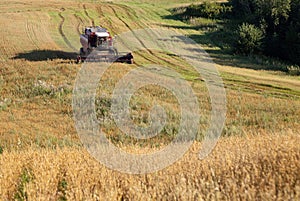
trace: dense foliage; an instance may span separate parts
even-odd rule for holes
[[[258,50],[263,49],[264,54],[284,59],[296,64],[300,65],[300,0],[231,0],[230,3],[233,8],[233,13],[235,18],[239,18],[250,24],[257,26],[264,34],[263,42],[260,48],[255,48]],[[239,35],[238,41],[242,35],[245,30],[241,30],[241,26],[238,31]],[[248,36],[249,41],[242,43],[246,45],[254,39]],[[237,50],[240,51],[242,45],[238,42]],[[256,51],[252,52],[252,51],[246,53],[257,53]],[[246,51],[249,47],[245,46]]]
[[[226,5],[227,4],[222,4],[215,2],[210,2],[206,1],[201,4],[193,4],[186,8],[185,15],[188,16],[198,17],[211,18],[219,18],[224,17],[227,12],[230,11],[231,11],[231,7]]]
[[[243,54],[263,54],[267,56],[274,57],[284,60],[297,65],[296,68],[300,65],[300,0],[229,0],[229,3],[220,3],[208,1],[198,4],[193,4],[185,8],[181,8],[180,17],[183,19],[197,18],[198,17],[214,19],[228,19],[225,21],[231,21],[236,24],[235,41],[231,44],[236,53]]]
[[[238,37],[236,47],[236,51],[239,53],[246,54],[250,54],[258,52],[260,52],[262,48],[261,49],[262,46],[263,32],[258,28],[251,24],[243,23],[238,29]]]

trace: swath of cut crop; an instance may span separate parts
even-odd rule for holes
[[[64,15],[63,17],[62,12],[61,12],[58,14],[61,19],[61,21],[59,25],[59,32],[67,46],[74,51],[78,51],[77,50],[71,43],[66,36],[63,31],[63,27],[65,20]]]
[[[81,17],[76,14],[74,14],[74,16],[77,20],[78,22],[76,28],[78,35],[81,35],[81,31],[80,28],[83,24],[84,26],[84,23],[82,19],[83,18],[79,18]]]
[[[119,11],[125,13],[130,21],[130,22],[134,22],[132,23],[137,25],[135,26],[139,29],[148,28],[147,24],[135,23],[135,16],[129,13],[131,12],[127,11],[129,10],[129,8],[122,6],[116,5],[119,9]],[[133,33],[135,37],[140,43],[145,50],[151,55],[157,58],[158,60],[168,64],[169,65],[174,65],[174,63],[173,63],[168,60],[164,58],[159,56],[150,49],[146,47],[146,46],[140,38],[141,37],[137,35],[133,32]],[[114,7],[115,5],[114,6],[110,6],[115,16],[131,31],[134,31],[133,30],[129,23],[128,23],[120,16],[118,12]],[[151,37],[151,34],[148,34],[148,37]],[[149,61],[149,58],[148,59]]]
[[[108,6],[112,11],[115,17],[125,25],[130,31],[134,31],[133,30],[129,24],[130,23],[128,23],[119,16],[118,11],[113,7],[115,6]],[[135,34],[134,34],[137,39],[140,43],[151,56],[151,50],[148,49],[140,38]],[[151,62],[154,62],[155,64],[156,61],[149,58],[150,57],[145,57],[145,56],[139,53],[135,53],[147,60]],[[125,46],[127,45],[125,44],[124,44]]]
[[[89,18],[92,24],[92,26],[95,26],[95,24],[94,20],[89,14],[87,11],[86,5],[84,4],[83,3],[83,7],[85,15]]]

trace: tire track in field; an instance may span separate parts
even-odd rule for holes
[[[135,37],[145,49],[147,52],[153,56],[161,61],[162,61],[170,65],[174,65],[175,64],[166,59],[157,55],[150,49],[148,49],[141,39],[133,32],[132,32]],[[133,30],[130,26],[125,20],[120,17],[113,6],[109,6],[112,10],[115,16],[131,31],[133,31]],[[130,20],[134,22],[135,22],[134,16],[128,13],[131,13],[127,10],[131,10],[132,9],[126,6],[125,7],[122,5],[116,5],[120,8],[125,11],[125,12],[129,17]],[[141,29],[147,28],[147,26],[144,22],[142,26],[140,23],[136,23],[137,26]],[[148,34],[149,37],[152,38],[151,35],[152,34]],[[147,60],[150,61],[149,58],[147,58]],[[142,57],[146,59],[146,57]]]
[[[29,22],[28,17],[26,20],[25,27],[25,31],[28,38],[31,42],[36,48],[37,49],[39,49],[39,45],[38,47],[36,39],[33,37],[35,35],[32,24]]]
[[[49,27],[51,27],[49,23],[51,18],[50,18],[47,13],[46,15],[43,13],[39,13],[38,16],[39,21],[38,23],[39,27],[38,31],[39,30],[38,34],[41,36],[38,38],[40,43],[39,43],[40,48],[47,49],[59,49],[59,47],[55,42],[51,36],[49,29]],[[40,15],[41,14],[43,15]]]
[[[80,26],[84,24],[84,23],[82,19],[83,18],[81,18],[76,14],[74,14],[74,17],[77,19],[78,23],[76,27],[76,28],[78,35],[82,35],[81,34]]]
[[[138,19],[138,16],[135,10],[132,8],[125,5],[119,4],[116,5],[121,8],[122,8],[129,17],[130,17],[131,21],[136,21],[134,20]],[[162,57],[158,56],[155,54],[152,55],[159,59],[170,65],[174,65],[173,63],[166,59]],[[149,26],[149,25],[141,21],[139,22],[141,23],[136,23],[141,29],[148,28]],[[154,38],[151,36],[154,34],[152,34],[147,31],[145,32],[149,35],[146,35],[150,38]],[[174,59],[178,61],[182,61],[183,60],[176,58],[178,57],[172,57],[172,59]],[[150,11],[153,12],[158,15],[155,11]],[[185,65],[181,66],[184,67],[185,67]],[[149,21],[151,21],[150,18]],[[146,17],[145,19],[147,19]]]
[[[109,6],[113,11],[115,15],[118,19],[119,20],[123,23],[124,23],[127,28],[131,31],[132,31],[131,27],[122,19],[119,17],[118,16],[115,11],[111,6]],[[155,64],[155,60],[153,60],[145,56],[138,52],[134,53],[137,54],[144,59],[150,62],[154,62]],[[145,45],[141,43],[144,43],[140,40],[139,39],[137,36],[135,36],[137,39],[143,46],[146,50],[148,52],[149,52]],[[126,46],[126,42],[123,42],[123,45],[128,48],[129,49],[131,49],[127,46]]]
[[[132,8],[122,4],[116,4],[120,7],[123,8],[127,15],[130,16],[134,16],[135,19],[139,18],[135,10]],[[157,11],[149,9],[144,9],[145,12],[150,12],[151,14],[151,12],[158,16],[161,16],[161,14]],[[149,27],[149,25],[144,22],[140,21],[140,25],[139,23],[138,25],[143,28],[141,25],[142,23],[144,27]],[[182,59],[177,57],[171,57],[174,59],[180,62],[182,62]],[[153,21],[148,17],[144,16],[144,20],[146,20],[148,22]],[[167,60],[166,60],[162,58],[159,58],[162,60],[170,64],[173,64]],[[149,37],[152,38],[152,35],[147,32]],[[180,65],[185,68],[186,66],[184,65]],[[130,18],[133,19],[133,17]]]
[[[95,23],[93,18],[88,14],[87,9],[85,4],[83,4],[83,7],[85,15],[87,16],[92,23],[92,26],[95,26]]]
[[[36,16],[35,21],[36,22],[32,24],[32,29],[35,41],[37,45],[40,49],[44,47],[45,43],[49,42],[45,39],[47,39],[47,34],[43,28],[43,20],[41,18],[39,13],[35,12],[36,13],[32,13]]]
[[[134,31],[133,30],[131,27],[125,20],[121,18],[115,8],[114,9],[115,3],[114,6],[108,5],[106,6],[111,9],[115,17],[120,21],[131,31]],[[137,40],[138,40],[148,53],[161,60],[164,60],[156,55],[150,50],[149,50],[140,38],[136,35],[133,33],[134,35]],[[117,7],[124,11],[125,11],[126,15],[128,15],[130,20],[134,22],[136,22],[136,19],[133,18],[137,18],[136,14],[132,15],[131,15],[129,11],[126,10],[130,8],[125,8],[121,6],[118,5]],[[154,60],[141,54],[141,53],[136,52],[136,54],[137,54],[144,59],[150,62],[157,63],[157,60]],[[98,12],[100,16],[102,16],[106,18],[110,18],[106,16],[105,17],[101,6],[100,6],[97,7],[97,12]],[[108,20],[109,22],[110,27],[114,29],[114,25],[112,24],[110,20]],[[137,26],[138,27],[142,29],[144,27],[138,23],[135,23]],[[122,42],[124,43],[122,44],[129,49],[131,49],[126,46],[126,42]],[[113,32],[118,33],[117,31],[113,30],[112,30]],[[165,60],[167,63],[173,64],[169,62]]]
[[[130,20],[133,21],[138,18],[137,14],[136,14],[135,10],[125,5],[118,4],[117,6],[120,8],[121,8],[125,11],[126,15],[128,15]],[[163,58],[158,56],[150,50],[149,51],[150,53],[157,58],[169,64],[173,64],[171,62]],[[140,29],[150,28],[149,27],[149,25],[143,22],[139,22],[141,23],[136,23],[136,25],[138,25]],[[149,34],[147,35],[149,38],[153,38],[151,34],[147,31],[145,32]]]
[[[114,34],[118,34],[118,32],[115,27],[112,23],[112,19],[108,16],[105,16],[103,11],[102,9],[102,5],[98,6],[97,5],[96,9],[100,16],[106,19],[107,19],[107,21],[112,33]],[[153,62],[153,61],[139,53],[135,53],[139,55],[143,58],[148,61]],[[131,49],[127,46],[126,45],[126,43],[123,43],[124,46],[128,48],[129,49]],[[107,6],[107,7],[111,9],[111,6]]]
[[[58,14],[61,19],[61,21],[59,25],[59,32],[67,46],[73,50],[77,52],[77,50],[71,43],[66,36],[63,31],[63,25],[65,21],[65,19],[62,14],[62,12],[61,12]]]
[[[119,20],[131,31],[133,31],[133,30],[128,23],[119,16],[117,12],[113,6],[107,6],[111,8],[114,14],[118,19]],[[151,50],[148,49],[140,38],[133,32],[132,32],[135,37],[145,49],[147,52],[153,55],[153,52],[152,54]],[[139,54],[140,56],[149,61],[154,62],[154,61],[140,54]]]
[[[39,12],[33,12],[28,16],[26,18],[25,27],[25,31],[28,38],[31,42],[36,48],[37,49],[45,49],[49,47],[45,44],[49,44],[49,42],[52,42],[51,37],[48,36],[49,32],[45,30],[45,27],[47,27],[47,24],[45,19],[43,20]]]
[[[110,28],[112,34],[115,35],[118,33],[115,29],[115,27],[112,22],[110,17],[104,15],[104,13],[102,9],[102,5],[100,5],[96,7],[96,8],[97,13],[98,11],[99,17],[104,17],[102,18],[106,19],[106,21],[107,23]]]
[[[74,13],[73,15],[76,19],[78,22],[77,27],[76,25],[76,30],[79,36],[80,35],[82,34],[81,30],[82,31],[80,28],[80,26],[85,24],[83,19],[76,13],[77,11],[76,9],[72,8],[71,9]],[[78,9],[81,9],[82,8],[80,2],[78,5]]]

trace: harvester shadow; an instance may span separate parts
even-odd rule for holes
[[[30,61],[44,61],[58,59],[68,60],[72,60],[76,59],[77,55],[77,53],[73,52],[66,52],[58,50],[32,50],[32,51],[21,53],[20,53],[11,59],[24,59]]]

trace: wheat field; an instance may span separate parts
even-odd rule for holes
[[[128,175],[107,168],[96,160],[86,151],[77,135],[73,119],[72,104],[72,90],[81,65],[74,62],[80,46],[79,35],[84,27],[93,23],[107,28],[114,35],[131,30],[152,27],[171,27],[186,35],[204,34],[200,31],[184,27],[189,26],[183,22],[167,17],[170,13],[169,9],[193,2],[188,0],[156,1],[135,1],[123,0],[110,2],[106,1],[54,0],[45,1],[37,0],[2,0],[0,4],[0,20],[2,27],[0,45],[0,200],[186,200],[300,200],[300,114],[300,78],[280,72],[257,70],[263,64],[247,62],[240,64],[233,58],[225,61],[215,55],[212,56],[224,82],[227,96],[227,117],[222,136],[211,154],[203,160],[199,160],[198,155],[205,130],[208,125],[210,107],[205,83],[188,67],[180,59],[162,52],[135,52],[135,65],[116,64],[108,71],[101,82],[103,96],[99,96],[101,114],[97,118],[107,118],[112,90],[119,78],[131,69],[150,63],[165,65],[175,69],[191,84],[201,105],[203,125],[199,126],[199,136],[184,157],[165,169],[144,175]],[[167,144],[173,137],[177,119],[180,113],[176,102],[170,93],[152,87],[142,89],[131,103],[137,115],[136,122],[142,121],[152,103],[158,101],[168,109],[170,116],[174,118],[162,135],[152,141],[134,141],[124,138],[111,120],[101,124],[112,142],[124,150],[134,152],[143,149],[152,151]],[[203,44],[204,50],[217,52],[218,48],[211,45]]]
[[[3,200],[97,200],[296,200],[300,200],[299,168],[299,135],[288,134],[282,135],[270,135],[235,137],[221,140],[216,148],[208,158],[202,161],[198,160],[199,143],[195,143],[189,152],[179,161],[164,170],[145,175],[128,175],[107,169],[92,158],[83,149],[65,148],[53,150],[30,148],[21,152],[4,152],[1,157],[1,195]]]

